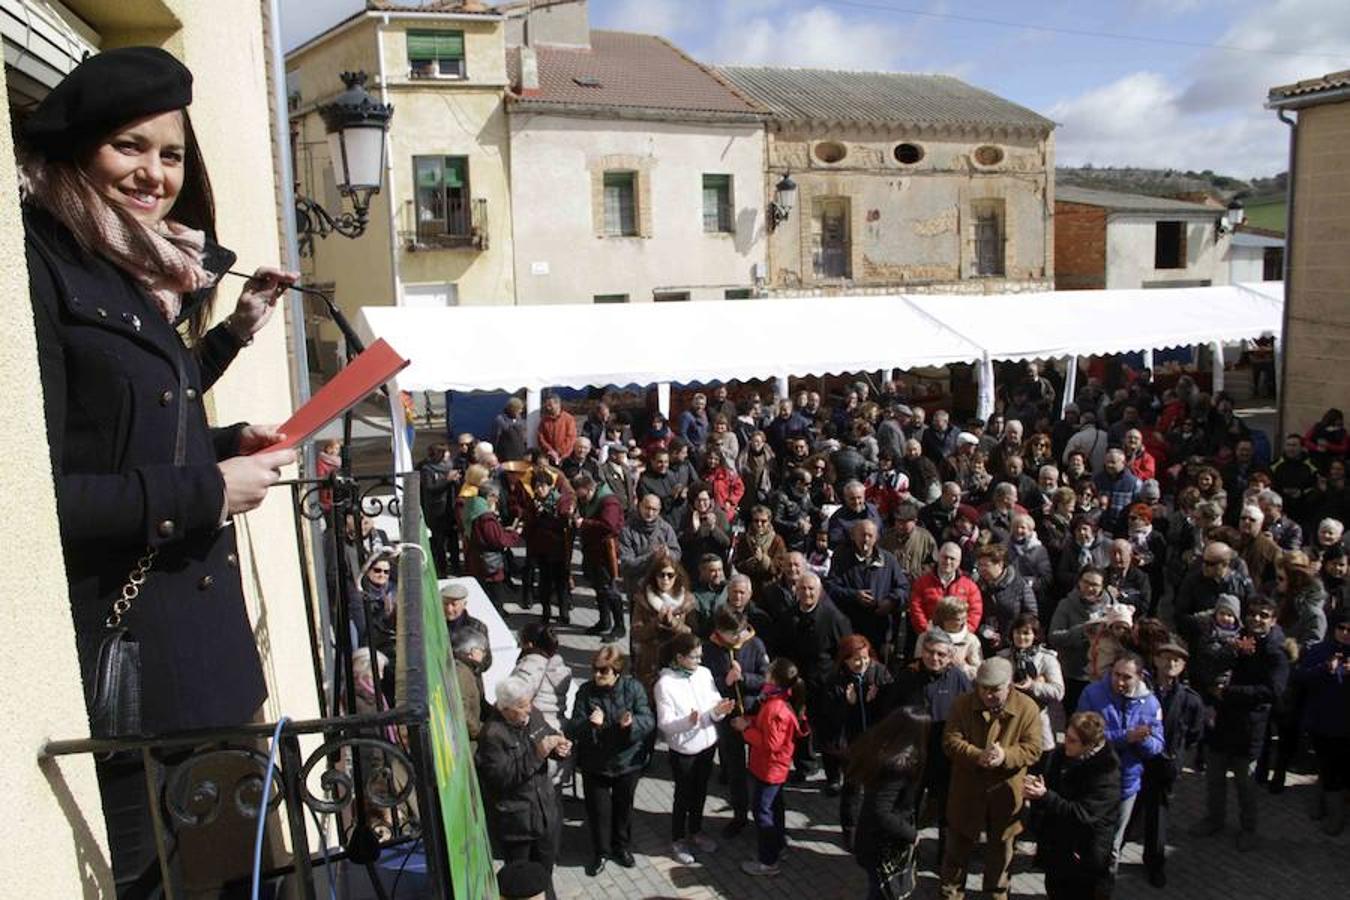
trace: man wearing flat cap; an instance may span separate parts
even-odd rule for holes
[[[1182,772],[1186,758],[1203,736],[1205,710],[1201,697],[1183,679],[1189,656],[1188,649],[1175,636],[1155,650],[1153,659],[1154,693],[1162,707],[1164,752],[1145,762],[1140,800],[1142,804],[1145,827],[1143,850],[1144,863],[1150,885],[1160,888],[1165,887],[1166,879],[1164,867],[1168,812],[1173,787]]]
[[[1023,802],[1023,781],[1028,767],[1038,760],[1043,749],[1039,708],[1033,699],[1012,688],[1012,664],[998,657],[983,661],[977,673],[973,691],[956,698],[943,731],[943,749],[952,766],[947,806],[948,837],[940,873],[940,896],[945,900],[959,900],[964,897],[968,863],[982,832],[987,835],[982,889],[993,900],[1008,900],[1015,837],[1023,830],[1019,815]]]

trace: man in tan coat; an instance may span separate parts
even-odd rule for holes
[[[983,887],[986,894],[996,900],[1007,900],[1015,837],[1022,830],[1018,815],[1023,803],[1023,780],[1028,766],[1036,762],[1043,750],[1038,705],[1021,691],[1012,690],[1012,666],[1005,658],[986,659],[977,672],[974,691],[956,698],[945,724],[942,748],[952,764],[947,809],[947,841],[940,874],[940,896],[946,900],[959,900],[964,897],[968,861],[983,830],[987,837]]]

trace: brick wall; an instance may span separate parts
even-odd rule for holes
[[[1291,244],[1292,273],[1286,323],[1284,362],[1285,380],[1280,406],[1284,431],[1303,431],[1331,406],[1344,407],[1350,402],[1350,255],[1346,249],[1345,236],[1350,233],[1350,101],[1305,108],[1298,113],[1298,154],[1295,170],[1294,234]]]
[[[1104,208],[1055,200],[1054,230],[1055,286],[1057,290],[1105,289],[1106,284],[1106,222],[1107,212]]]

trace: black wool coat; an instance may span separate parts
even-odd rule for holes
[[[142,716],[146,733],[248,723],[267,695],[261,666],[243,596],[234,526],[219,526],[225,506],[224,482],[216,463],[236,454],[242,427],[210,428],[203,407],[203,396],[239,352],[239,342],[220,324],[190,350],[137,283],[107,260],[83,252],[66,229],[41,210],[25,208],[26,247],[46,422],[79,660],[88,697],[109,611],[137,560],[153,547],[158,553],[139,595],[123,623],[140,643],[144,688]],[[222,273],[234,263],[234,253],[209,244],[204,262],[212,272]],[[206,299],[205,293],[184,297],[183,316]]]
[[[1089,874],[1102,875],[1110,868],[1113,840],[1120,814],[1121,792],[1121,774],[1119,760],[1110,746],[1105,746],[1086,759],[1071,760],[1064,756],[1062,749],[1054,752],[1045,777],[1048,790],[1044,797],[1034,802],[1032,816],[1038,835],[1038,855],[1047,869],[1075,870],[1086,878]]]

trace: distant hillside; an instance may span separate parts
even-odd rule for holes
[[[1267,198],[1283,198],[1288,173],[1281,173],[1270,178],[1240,179],[1205,170],[1200,172],[1165,169],[1084,166],[1080,167],[1057,167],[1056,183],[1086,188],[1167,197],[1189,194],[1209,194],[1225,202],[1237,198],[1245,203]]]

